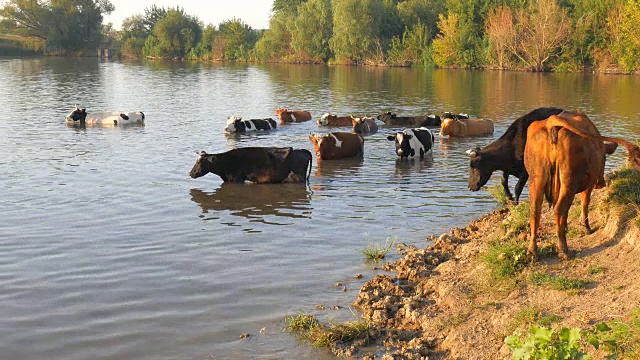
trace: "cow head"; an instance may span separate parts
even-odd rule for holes
[[[281,122],[292,122],[293,120],[291,116],[291,112],[288,108],[284,107],[282,108],[276,109],[275,112]]]
[[[319,126],[320,125],[324,125],[324,126],[328,125],[329,119],[329,118],[333,116],[329,113],[324,113],[318,121]]]
[[[242,118],[241,117],[229,116],[227,120],[226,125],[224,129],[224,131],[230,133],[234,133],[236,130],[236,123],[241,121]]]
[[[309,139],[312,143],[314,146],[314,151],[317,157],[321,157],[321,147],[323,143],[323,138],[325,137],[321,134],[309,134]]]
[[[86,109],[80,109],[76,104],[76,108],[64,118],[68,121],[80,121],[80,123],[84,123],[86,119],[87,115]]]
[[[369,122],[373,122],[375,125],[375,120],[371,117],[355,117],[351,116],[352,122],[352,131],[358,133],[368,133],[372,131],[371,126]],[[375,131],[377,130],[372,130]]]
[[[442,121],[441,126],[440,135],[443,136],[459,134],[461,125],[460,121],[458,119],[450,118],[446,118]]]
[[[204,151],[201,151],[197,160],[190,172],[190,176],[193,178],[197,178],[205,175],[213,170],[213,167],[217,160],[216,154],[208,154]]]
[[[387,136],[387,140],[391,141],[395,141],[396,153],[398,157],[402,158],[409,157],[414,150],[412,149],[410,143],[410,139],[415,135],[411,134],[408,134],[406,130],[402,132],[398,132],[393,135]]]
[[[469,189],[472,191],[477,191],[481,189],[488,181],[495,170],[493,166],[483,159],[483,155],[484,156],[480,148],[477,148],[473,150],[467,150],[466,153],[470,155]]]

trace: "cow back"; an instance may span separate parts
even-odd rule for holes
[[[357,156],[363,154],[364,139],[361,135],[347,132],[330,132],[322,137],[322,140],[318,146],[317,155],[324,160],[329,160]]]

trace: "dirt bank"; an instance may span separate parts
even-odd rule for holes
[[[473,221],[464,229],[455,228],[447,234],[426,239],[434,244],[424,249],[400,245],[402,259],[384,266],[388,273],[376,276],[363,286],[353,304],[362,314],[363,320],[373,323],[376,347],[360,348],[360,343],[334,346],[334,352],[344,356],[369,359],[506,359],[512,355],[503,340],[517,329],[527,330],[534,323],[557,328],[564,327],[590,329],[597,323],[627,316],[640,307],[640,233],[629,219],[637,214],[622,213],[602,204],[608,190],[604,189],[595,193],[592,203],[590,220],[595,232],[587,236],[579,219],[579,204],[575,203],[570,213],[568,247],[578,252],[575,259],[563,262],[550,250],[538,263],[524,265],[511,275],[498,275],[487,258],[494,248],[510,243],[526,247],[528,214],[523,215],[521,210],[529,204],[502,208]],[[555,245],[555,229],[550,208],[543,211],[542,241],[538,245]],[[559,276],[568,279],[580,279],[579,286],[571,290],[561,289],[531,279],[551,279]],[[592,348],[587,350],[595,359],[604,358]]]

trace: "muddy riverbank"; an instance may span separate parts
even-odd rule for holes
[[[578,202],[571,209],[569,227],[569,247],[578,253],[571,261],[560,261],[553,249],[556,237],[551,208],[544,209],[540,262],[531,265],[508,249],[521,249],[527,242],[528,203],[501,208],[473,221],[465,228],[454,228],[448,233],[427,238],[433,245],[422,248],[400,245],[398,251],[402,257],[397,261],[384,264],[385,274],[379,274],[364,284],[352,306],[362,312],[362,320],[371,324],[367,336],[353,342],[336,342],[331,346],[334,353],[346,357],[370,359],[508,359],[511,353],[503,339],[521,329],[525,334],[531,325],[547,326],[556,329],[563,327],[590,330],[595,324],[628,318],[640,305],[640,272],[637,212],[612,204],[613,190],[609,187],[596,193],[592,202],[590,218],[596,232],[587,235],[581,224]],[[583,350],[596,359],[603,358],[608,352],[597,351],[583,340]]]

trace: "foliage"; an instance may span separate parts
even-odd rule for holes
[[[503,222],[502,226],[504,227],[509,231],[516,234],[521,232],[526,231],[529,224],[530,205],[529,201],[521,201],[519,204],[510,206],[509,209],[509,217]]]
[[[581,339],[581,330],[578,328],[562,328],[559,333],[550,328],[535,326],[531,326],[529,335],[523,340],[520,331],[514,334],[506,337],[504,341],[512,352],[513,360],[545,359],[549,360],[572,359],[588,359],[585,353],[580,351]]]
[[[331,50],[335,53],[336,59],[353,63],[359,63],[374,55],[376,47],[380,45],[379,40],[381,18],[383,11],[383,4],[378,0],[344,0],[332,2],[332,9],[334,21],[333,24],[333,35],[329,42]]]
[[[608,358],[616,358],[616,356],[627,359],[636,359],[640,357],[640,308],[632,313],[628,319],[617,319],[604,323],[599,323],[591,330],[587,332],[587,341],[597,349],[603,349],[607,351],[611,354]]]
[[[88,50],[92,51],[99,45],[102,38],[102,25],[103,15],[111,13],[114,9],[113,5],[107,0],[77,0],[53,1],[10,0],[0,8],[0,17],[7,34],[14,36],[21,42],[27,45],[37,43],[45,43],[42,47],[46,53],[76,53]]]
[[[387,62],[394,65],[406,66],[414,64],[428,66],[430,62],[429,40],[430,36],[428,27],[418,21],[411,29],[407,29],[402,36],[402,38],[396,37],[392,39],[391,49],[389,50]]]
[[[293,51],[291,48],[291,33],[287,26],[289,20],[287,14],[275,14],[270,20],[269,30],[265,32],[263,36],[255,43],[254,53],[256,58],[263,61],[267,61],[288,60]]]
[[[373,261],[377,261],[385,258],[390,249],[394,246],[396,242],[396,238],[387,238],[383,246],[377,243],[374,244],[370,243],[368,244],[367,248],[360,251],[365,256],[367,260]]]
[[[612,173],[607,177],[610,181],[604,201],[606,207],[610,209],[614,209],[630,215],[635,226],[640,226],[640,171],[630,167],[627,167]]]
[[[300,60],[318,62],[327,61],[330,57],[329,40],[332,36],[333,26],[331,7],[331,0],[310,0],[299,6],[297,18],[293,21],[292,29],[291,44],[297,55]]]
[[[513,320],[513,326],[518,327],[522,325],[528,325],[549,326],[560,321],[561,319],[558,315],[545,313],[542,309],[532,306],[524,308],[514,315]]]
[[[491,246],[483,257],[483,259],[493,274],[500,278],[513,277],[525,268],[529,262],[527,255],[527,250],[525,246],[512,243],[506,244],[497,244]]]
[[[372,325],[368,322],[358,320],[339,324],[331,323],[328,326],[318,321],[314,316],[305,314],[299,314],[296,316],[287,316],[285,319],[285,330],[297,334],[302,340],[311,342],[316,347],[325,347],[337,342],[350,342],[361,339],[370,340],[369,333]]]
[[[186,14],[182,8],[168,9],[165,16],[159,19],[153,28],[152,33],[145,42],[143,53],[147,56],[166,59],[178,59],[185,58],[190,49],[200,41],[202,36],[202,29],[199,21],[197,17]]]
[[[503,186],[500,184],[495,184],[495,185],[488,187],[488,191],[492,198],[494,198],[499,206],[506,206],[510,204],[510,202],[503,189]]]
[[[587,287],[592,281],[585,279],[570,279],[562,275],[554,276],[549,274],[533,273],[530,278],[531,283],[538,286],[548,285],[557,290],[572,290],[583,289]]]

